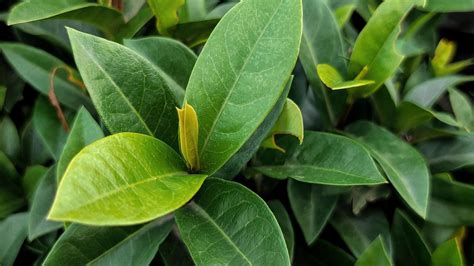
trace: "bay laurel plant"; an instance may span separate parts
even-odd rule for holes
[[[25,1],[5,0],[0,10],[0,110],[0,265],[425,265],[471,265],[474,261],[474,134],[472,76],[474,29],[474,3],[470,0],[226,0],[29,0]]]

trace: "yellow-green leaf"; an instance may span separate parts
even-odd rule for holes
[[[148,0],[148,3],[157,20],[156,22],[156,26],[160,34],[167,36],[171,36],[171,29],[175,27],[179,23],[179,18],[177,12],[180,7],[184,5],[185,0]]]
[[[269,136],[264,141],[262,144],[263,147],[275,149],[285,152],[285,150],[277,144],[275,140],[275,136],[280,134],[289,135],[295,136],[300,141],[300,145],[303,141],[304,135],[304,130],[302,113],[297,104],[292,101],[291,99],[287,99],[284,106],[282,111]]]
[[[320,78],[325,85],[333,90],[347,89],[351,88],[355,88],[376,83],[371,80],[363,80],[358,78],[362,78],[360,74],[355,80],[346,81],[344,78],[335,68],[330,65],[326,64],[318,64],[317,67],[317,71]]]
[[[125,225],[141,223],[152,220],[176,210],[190,200],[199,189],[206,177],[205,175],[192,175],[187,173],[185,163],[177,153],[163,142],[150,136],[134,133],[120,133],[101,139],[88,146],[75,156],[69,165],[59,185],[55,200],[48,218],[52,220],[68,221],[94,225]]]
[[[470,65],[474,64],[474,59],[469,59],[453,63],[451,63],[455,55],[457,46],[455,42],[446,39],[442,39],[439,43],[435,51],[435,53],[431,63],[436,76],[440,76],[458,73]]]
[[[177,108],[179,120],[179,137],[180,149],[183,156],[187,163],[188,168],[194,171],[199,170],[198,142],[199,125],[197,115],[193,107],[189,104],[185,103],[182,109]]]

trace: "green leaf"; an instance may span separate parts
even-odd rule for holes
[[[472,121],[474,120],[474,111],[471,102],[470,98],[459,90],[453,88],[449,88],[449,97],[452,109],[459,124],[469,131],[471,128]]]
[[[56,190],[56,167],[51,167],[47,172],[42,178],[38,186],[34,195],[32,204],[30,209],[28,227],[28,236],[29,242],[41,236],[56,230],[62,227],[64,225],[62,223],[54,222],[46,220],[49,210],[53,202],[55,196]]]
[[[305,248],[301,246],[296,250],[295,265],[302,266],[316,266],[353,266],[355,262],[354,258],[342,249],[326,241],[321,239],[319,240],[307,250],[303,254],[302,250]]]
[[[0,48],[3,52],[6,58],[20,76],[34,88],[44,95],[48,95],[51,88],[51,75],[55,68],[66,68],[71,72],[74,77],[79,77],[78,73],[59,59],[39,49],[21,44],[9,43],[0,43]],[[66,71],[58,71],[54,78],[54,83],[55,93],[59,102],[70,108],[77,110],[84,104],[89,110],[93,110],[90,100],[82,89],[68,80],[68,76]]]
[[[431,255],[429,250],[419,231],[406,215],[401,211],[397,209],[395,213],[392,229],[393,245],[394,245],[395,263],[397,265],[430,265]]]
[[[20,139],[19,134],[15,125],[11,119],[8,116],[4,116],[0,122],[0,150],[4,152],[10,159],[14,160],[18,158],[20,151]]]
[[[297,104],[290,99],[286,99],[286,101],[282,111],[271,131],[270,136],[266,138],[262,144],[263,147],[275,149],[285,152],[285,150],[277,144],[275,139],[276,135],[291,135],[295,137],[302,143],[304,138],[304,129],[302,113]]]
[[[420,216],[425,217],[427,211],[429,192],[429,173],[424,158],[411,146],[397,137],[387,130],[372,123],[365,121],[361,121],[350,125],[346,130],[351,134],[355,135],[357,139],[367,147],[372,155],[382,167],[391,183],[400,195],[411,208]]]
[[[182,23],[178,24],[174,32],[174,38],[179,40],[186,44],[188,47],[192,48],[202,44],[206,42],[219,21],[219,19],[210,19],[206,20]]]
[[[46,173],[49,169],[45,167],[40,165],[36,165],[27,168],[23,177],[22,180],[23,191],[25,192],[25,195],[30,205],[31,206],[35,192],[42,178]]]
[[[463,226],[467,225],[472,226],[474,225],[474,214],[472,211],[472,207],[474,204],[474,186],[450,180],[436,176],[434,176],[432,180],[433,183],[432,194],[428,211],[427,220],[440,225],[459,226]]]
[[[335,193],[327,186],[307,184],[293,180],[290,180],[287,187],[289,200],[294,214],[302,231],[307,244],[310,245],[315,242],[317,238],[327,223],[335,208],[339,195]]]
[[[272,128],[274,126],[282,111],[290,90],[293,79],[293,76],[291,76],[283,93],[281,94],[279,99],[263,122],[254,132],[251,136],[233,156],[229,158],[225,164],[212,176],[226,179],[231,179],[239,173],[253,157],[256,153],[266,137],[269,135]]]
[[[50,160],[51,156],[49,152],[44,145],[43,141],[39,135],[36,131],[33,125],[33,121],[28,121],[25,126],[21,134],[21,154],[22,160],[26,165],[30,165],[43,164]]]
[[[388,0],[380,4],[358,37],[354,46],[349,65],[349,77],[356,77],[365,67],[368,70],[364,78],[368,80],[374,80],[375,83],[359,89],[350,91],[356,97],[367,97],[373,93],[388,79],[393,75],[401,63],[404,57],[397,51],[395,43],[400,32],[400,24],[409,11],[416,5],[421,5],[422,0]]]
[[[184,5],[185,0],[148,0],[147,2],[157,19],[156,26],[160,34],[166,36],[170,36],[173,29],[179,22],[179,18],[177,12],[180,7]]]
[[[470,133],[470,134],[435,139],[430,141],[422,142],[418,147],[425,157],[426,157],[432,171],[435,173],[450,171],[474,165],[474,134]]]
[[[48,99],[43,97],[38,97],[37,101],[34,109],[33,120],[34,127],[41,138],[44,144],[48,150],[55,160],[59,160],[65,144],[69,133],[68,128],[64,128],[64,126],[59,119],[55,109],[51,104]],[[65,115],[66,121],[72,121],[73,113],[66,110]]]
[[[403,101],[398,105],[397,112],[395,122],[395,128],[400,132],[404,132],[416,127],[430,120],[435,119],[444,123],[451,126],[458,126],[458,123],[450,114],[441,112],[437,112],[414,103],[410,102]]]
[[[0,110],[2,110],[3,109],[6,97],[7,89],[5,86],[1,85],[0,86]]]
[[[437,247],[433,253],[432,258],[431,265],[436,266],[461,266],[465,265],[462,253],[462,249],[461,245],[457,240],[453,238],[453,239],[449,240]]]
[[[320,78],[317,73],[317,65],[322,64],[328,64],[335,68],[339,73],[347,73],[345,58],[346,54],[344,44],[340,30],[336,20],[332,12],[323,0],[305,0],[303,3],[303,33],[299,58],[316,97],[316,107],[321,114],[326,126],[335,125],[344,108],[346,97],[346,92],[333,92],[326,89],[321,82]]]
[[[474,11],[474,2],[470,0],[460,0],[456,1],[448,2],[444,0],[427,0],[427,4],[423,7],[432,12],[465,12]]]
[[[185,266],[194,265],[193,261],[185,245],[179,236],[179,232],[175,229],[172,234],[171,232],[161,245],[159,249],[159,254],[165,266]]]
[[[172,227],[171,219],[163,218],[144,225],[140,225],[127,227],[95,227],[72,224],[58,240],[50,252],[42,265],[48,266],[61,265],[149,265],[158,249],[158,248],[170,231]]]
[[[24,205],[25,201],[22,194],[21,187],[17,185],[18,181],[18,174],[13,164],[4,153],[0,151],[0,219],[6,217],[11,213],[19,209]]]
[[[233,154],[237,152],[263,122],[277,102],[284,89],[296,61],[301,35],[301,0],[247,0],[235,6],[220,22],[206,44],[197,61],[189,82],[186,92],[186,102],[193,106],[197,113],[200,126],[199,139],[199,155],[202,171],[208,173],[215,173]],[[255,11],[259,12],[258,16],[253,15]]]
[[[355,266],[371,266],[375,265],[380,266],[392,266],[393,264],[390,257],[387,253],[385,246],[384,248],[384,243],[383,238],[380,236],[376,238],[358,259],[355,264]]]
[[[268,202],[268,206],[272,211],[283,233],[290,258],[292,260],[294,252],[295,238],[290,216],[281,202],[277,200],[273,200]]]
[[[175,217],[183,239],[197,265],[221,264],[232,265],[258,265],[262,264],[275,265],[291,265],[283,234],[273,214],[263,200],[251,191],[239,184],[214,178],[206,181],[194,201],[178,211]]]
[[[146,134],[156,137],[175,147],[177,143],[176,135],[178,124],[174,97],[165,81],[156,67],[145,58],[134,52],[130,49],[115,43],[91,35],[68,29],[73,49],[75,60],[94,103],[104,123],[112,133],[125,132],[134,132]]]
[[[431,79],[421,83],[416,86],[408,91],[403,100],[414,103],[422,107],[428,108],[434,105],[438,100],[446,91],[449,87],[453,87],[466,82],[474,81],[474,76],[468,76],[450,75],[452,76],[447,76]]]
[[[376,240],[379,235],[382,236],[388,252],[391,250],[390,231],[388,222],[383,212],[376,209],[369,209],[356,216],[347,210],[340,210],[336,211],[330,221],[331,225],[333,226],[350,250],[357,258],[361,257],[366,249],[368,249],[371,243]]]
[[[159,37],[150,37],[134,40],[124,40],[125,45],[144,57],[155,66],[174,94],[177,101],[180,105],[183,101],[185,91],[188,81],[197,58],[194,52],[179,42],[171,39]]]
[[[78,112],[75,119],[70,133],[65,144],[60,158],[58,162],[57,169],[57,177],[58,181],[60,181],[65,172],[67,167],[75,155],[80,152],[83,148],[95,141],[104,137],[102,130],[93,117],[89,114],[85,108],[81,108]]]
[[[10,11],[7,23],[8,25],[12,25],[40,20],[53,18],[78,20],[95,26],[112,36],[124,23],[123,15],[115,9],[96,4],[91,3],[85,0],[57,0],[53,1],[45,0],[29,0],[18,4]]]
[[[27,223],[28,213],[19,213],[10,216],[4,220],[0,221],[0,235],[2,236],[2,240],[0,243],[0,264],[3,266],[12,266],[23,243],[27,235]]]
[[[187,173],[185,163],[176,152],[164,143],[152,137],[135,133],[121,133],[101,139],[88,146],[75,156],[69,165],[61,181],[49,218],[53,220],[67,221],[98,225],[127,225],[145,222],[170,213],[185,204],[199,189],[206,176],[202,175],[191,175]]]
[[[375,83],[374,81],[370,80],[358,80],[358,79],[347,81],[342,76],[337,70],[330,65],[326,64],[317,64],[317,72],[323,83],[328,87],[334,90],[348,89],[361,87],[364,86]]]
[[[368,151],[362,146],[356,142],[350,139],[345,137],[327,133],[306,131],[305,136],[305,140],[302,145],[294,145],[287,149],[287,159],[283,165],[260,166],[254,169],[270,177],[280,179],[284,179],[290,177],[302,182],[317,184],[338,185],[371,185],[385,183],[385,180],[378,170]]]

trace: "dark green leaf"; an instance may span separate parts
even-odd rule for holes
[[[418,230],[405,214],[399,210],[396,210],[392,228],[392,233],[394,249],[395,264],[398,265],[420,265],[418,266],[430,265],[431,257],[430,251]]]
[[[154,37],[150,37],[146,38],[133,40],[125,40],[124,44],[147,59],[154,65],[175,96],[177,102],[181,104],[184,98],[185,91],[188,81],[197,58],[193,51],[188,48],[181,43],[168,38]]]
[[[93,101],[103,121],[112,133],[125,132],[135,132],[155,136],[173,146],[177,145],[177,128],[178,124],[175,101],[171,91],[156,66],[140,55],[121,45],[90,35],[69,29],[69,33],[76,62]]]
[[[176,212],[176,219],[183,239],[197,265],[221,264],[232,265],[258,265],[262,264],[275,265],[291,265],[283,234],[274,216],[264,201],[251,191],[239,184],[219,179],[209,179],[205,183],[193,202]]]
[[[0,241],[0,264],[3,266],[12,266],[23,243],[27,235],[27,223],[28,213],[19,213],[10,216],[4,220],[0,222],[0,236],[2,236],[2,241]]]
[[[58,117],[55,108],[51,104],[48,99],[43,97],[39,97],[36,102],[33,117],[33,121],[34,127],[42,140],[45,146],[48,150],[55,160],[59,160],[65,144],[69,133],[67,128],[62,123]],[[72,121],[73,113],[69,111],[65,111],[65,115],[66,123]]]
[[[383,238],[379,236],[373,241],[361,255],[356,262],[354,266],[371,266],[375,265],[380,266],[391,266],[393,265],[390,257],[387,253],[384,243]]]
[[[81,108],[77,114],[75,119],[70,133],[65,144],[60,158],[58,163],[57,170],[57,179],[60,181],[67,167],[75,155],[80,152],[83,148],[95,141],[99,139],[104,137],[102,130],[91,115],[87,111],[85,108]]]
[[[332,214],[338,200],[339,195],[330,189],[332,188],[328,186],[306,184],[294,180],[290,180],[287,187],[289,200],[290,200],[291,207],[303,233],[307,244],[310,245],[315,241],[325,226]]]
[[[283,179],[290,177],[302,182],[318,184],[341,185],[357,185],[380,184],[386,182],[378,170],[368,151],[362,146],[356,142],[350,139],[345,137],[327,133],[306,131],[305,134],[305,139],[302,145],[294,145],[288,149],[288,155],[287,159],[283,165],[265,166],[254,168],[266,175],[274,178]]]
[[[54,87],[57,98],[61,103],[70,108],[75,109],[79,109],[82,105],[86,106],[89,110],[93,110],[90,100],[82,89],[68,80],[68,73],[63,68],[68,69],[76,79],[79,76],[77,72],[59,59],[41,50],[23,44],[7,43],[0,43],[0,48],[3,52],[6,58],[20,76],[34,88],[44,95],[48,95],[51,88],[51,76],[54,70],[59,69],[54,77]]]
[[[49,210],[52,205],[56,191],[56,167],[52,166],[42,178],[35,193],[33,198],[33,202],[31,206],[29,215],[28,232],[28,238],[30,241],[38,237],[56,230],[62,227],[62,223],[54,222],[46,220]]]
[[[303,0],[303,32],[301,46],[301,50],[299,57],[312,88],[315,94],[317,103],[316,107],[323,117],[326,126],[332,125],[333,127],[337,122],[338,118],[342,111],[345,103],[346,92],[342,91],[338,92],[333,92],[327,89],[321,82],[316,69],[318,64],[328,64],[332,66],[341,73],[347,73],[346,63],[344,59],[346,54],[341,33],[333,14],[324,1],[320,0]]]
[[[431,79],[421,83],[409,90],[407,94],[405,95],[404,100],[414,103],[422,107],[429,108],[435,104],[442,95],[446,92],[449,87],[457,86],[457,85],[465,82],[474,81],[474,77],[466,76],[450,75],[452,76],[447,76]]]
[[[19,134],[15,125],[11,119],[7,115],[1,119],[0,124],[0,151],[3,151],[11,160],[17,159],[20,152],[20,139]]]
[[[429,173],[424,159],[414,148],[385,129],[367,121],[360,121],[351,125],[346,129],[349,133],[355,135],[357,139],[367,147],[372,155],[378,162],[384,170],[388,178],[399,194],[414,211],[421,216],[425,218],[427,210],[429,193]]]
[[[58,240],[42,265],[48,266],[65,265],[138,265],[142,266],[149,265],[162,242],[171,230],[172,224],[170,218],[164,218],[147,224],[128,227],[93,227],[74,224],[68,227],[66,231]]]
[[[446,138],[439,138],[421,143],[418,147],[427,159],[432,170],[434,173],[455,170],[457,169],[474,165],[474,134],[470,133]]]
[[[272,211],[283,233],[290,258],[290,261],[293,257],[294,251],[294,244],[295,240],[294,237],[294,233],[289,214],[288,213],[285,208],[281,202],[277,200],[269,201],[268,205]]]
[[[390,253],[391,247],[389,223],[384,215],[384,213],[378,210],[367,210],[356,216],[349,211],[345,210],[338,210],[333,216],[330,222],[339,234],[355,257],[359,258],[363,253],[380,234],[383,238],[386,250]]]
[[[432,194],[428,211],[427,220],[437,224],[455,226],[474,225],[474,214],[472,211],[472,207],[474,204],[474,186],[454,181],[436,176],[432,178],[433,185],[432,186]]]

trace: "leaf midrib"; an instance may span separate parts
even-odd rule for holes
[[[191,202],[189,206],[202,215],[209,222],[214,226],[223,237],[236,251],[249,265],[253,265],[252,263],[239,248],[232,240],[221,228],[205,210],[195,202]]]
[[[215,126],[216,126],[225,108],[224,108],[229,100],[237,84],[240,80],[242,76],[243,71],[252,57],[259,42],[263,35],[265,34],[268,27],[271,23],[276,14],[280,12],[280,8],[284,1],[281,0],[279,4],[265,26],[262,30],[257,39],[254,43],[249,55],[246,59],[239,72],[239,76],[236,78],[224,100],[220,107],[211,127],[208,132],[210,132],[206,136],[203,144],[199,152],[199,158],[201,158],[203,153],[207,146],[211,135],[213,134]],[[242,10],[238,10],[239,12]]]
[[[112,196],[125,190],[131,189],[134,187],[150,182],[165,178],[179,176],[184,176],[188,175],[188,173],[183,171],[178,171],[180,172],[173,172],[168,174],[149,177],[134,183],[128,183],[124,186],[119,187],[115,189],[103,194],[98,197],[80,205],[69,211],[67,212],[77,211],[77,210],[93,204],[104,199]]]

